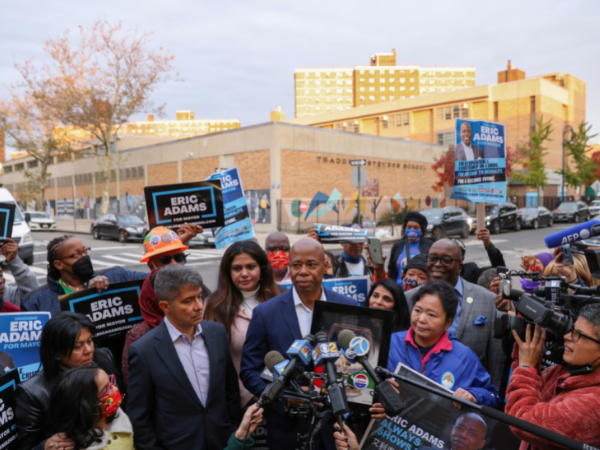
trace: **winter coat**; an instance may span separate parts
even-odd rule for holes
[[[398,276],[397,260],[405,249],[407,241],[407,238],[402,238],[394,243],[391,251],[390,258],[388,264],[388,277],[395,281],[397,280]],[[433,244],[431,240],[421,237],[419,245],[420,254],[428,255],[430,249]]]
[[[15,280],[15,285],[6,285],[3,298],[5,302],[9,302],[18,307],[21,305],[22,298],[39,287],[39,283],[36,277],[26,264],[17,256],[12,261],[5,263]]]
[[[519,367],[518,359],[513,362],[513,371],[507,391],[507,401],[505,412],[515,417],[561,434],[596,448],[600,448],[600,373],[572,376],[568,372],[567,366],[559,365],[550,368],[541,373],[536,369]],[[520,450],[526,450],[531,443],[531,450],[556,450],[564,448],[515,428],[511,428],[514,434],[523,441]]]

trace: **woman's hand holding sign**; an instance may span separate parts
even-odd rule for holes
[[[98,276],[92,279],[91,279],[88,285],[88,288],[97,288],[98,292],[102,292],[108,289],[110,283],[108,278],[104,276]]]
[[[17,256],[19,247],[17,243],[13,239],[9,238],[3,238],[3,244],[0,251],[2,255],[6,258],[6,262],[10,262],[14,260]]]

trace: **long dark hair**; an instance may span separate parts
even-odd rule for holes
[[[60,361],[56,358],[70,357],[75,345],[76,340],[83,328],[87,328],[93,333],[94,326],[91,320],[86,316],[82,314],[70,312],[62,312],[51,318],[42,330],[40,350],[40,359],[44,374],[48,380],[52,380],[62,372]]]
[[[54,261],[58,259],[60,249],[63,243],[67,240],[74,237],[73,235],[64,235],[53,239],[48,243],[47,248],[47,261],[48,263],[47,268],[48,276],[52,279],[56,281],[60,279],[61,277],[60,271],[53,265]]]
[[[368,295],[366,304],[370,307],[370,299],[377,287],[381,286],[390,292],[394,300],[394,305],[393,310],[395,314],[394,322],[392,332],[394,333],[407,330],[410,326],[410,316],[407,302],[403,291],[397,283],[393,280],[386,278],[387,279],[380,280],[373,284]]]
[[[101,442],[103,434],[103,430],[95,426],[103,411],[98,396],[98,389],[96,378],[100,369],[95,366],[82,366],[66,371],[61,380],[53,389],[50,398],[45,429],[48,436],[61,432],[74,441],[76,449],[85,449],[94,443]]]
[[[218,289],[207,298],[205,305],[204,316],[209,320],[222,323],[226,328],[231,342],[231,328],[243,301],[243,296],[233,282],[231,276],[231,268],[233,261],[238,255],[247,254],[258,263],[261,273],[257,298],[261,303],[270,299],[282,292],[275,282],[272,268],[265,252],[257,243],[249,240],[235,242],[227,249],[221,260],[218,282]]]

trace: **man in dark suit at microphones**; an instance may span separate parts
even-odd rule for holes
[[[254,308],[243,349],[240,376],[245,387],[258,398],[268,384],[260,377],[265,366],[264,359],[267,353],[274,350],[284,355],[295,340],[300,340],[310,333],[313,312],[316,301],[320,301],[356,305],[354,300],[322,287],[322,281],[325,270],[325,259],[323,246],[313,239],[303,238],[296,242],[291,249],[289,267],[293,288]],[[305,435],[309,427],[309,420],[284,415],[284,401],[279,401],[269,407],[266,412],[267,432],[267,443],[269,448],[292,450],[302,447],[302,442],[297,441],[298,433]],[[318,450],[335,450],[333,421],[324,426],[315,438],[313,449]]]
[[[481,159],[485,158],[484,151],[480,148],[472,145],[471,141],[472,133],[470,125],[468,122],[462,122],[460,130],[461,142],[456,145],[455,152],[455,161],[462,161],[466,160],[469,161],[474,160]]]
[[[173,264],[162,268],[156,277],[154,288],[161,310],[166,314],[162,323],[129,347],[129,396],[127,412],[133,425],[136,450],[177,450],[184,449],[207,450],[226,448],[231,435],[241,420],[239,385],[237,373],[230,354],[229,341],[225,327],[219,323],[203,321],[202,279],[198,272],[189,267]]]

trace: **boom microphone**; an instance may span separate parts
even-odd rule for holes
[[[396,392],[391,384],[383,380],[381,380],[369,362],[367,356],[370,349],[369,341],[363,337],[358,337],[350,330],[342,330],[338,336],[338,343],[343,350],[346,358],[353,362],[355,360],[362,365],[369,376],[374,381],[375,385],[374,391],[378,394],[385,411],[388,416],[393,417],[398,415],[404,407],[405,403],[401,396]]]
[[[268,384],[261,394],[257,404],[262,407],[265,407],[270,404],[278,401],[285,388],[285,379],[281,376]],[[285,361],[282,355],[276,351],[269,351],[264,359],[265,364],[269,369],[270,371],[274,371],[276,365]]]
[[[545,238],[545,242],[548,248],[555,248],[564,245],[573,243],[583,239],[586,239],[600,234],[600,221],[596,220],[590,220],[590,221],[577,225],[550,235]]]
[[[342,422],[343,415],[348,413],[349,409],[345,389],[337,382],[337,372],[334,363],[340,356],[335,342],[327,342],[327,336],[325,332],[320,332],[315,335],[317,343],[315,349],[315,366],[320,364],[324,366],[327,379],[327,391],[331,405],[333,415],[337,417],[340,424],[340,430],[344,430]]]

